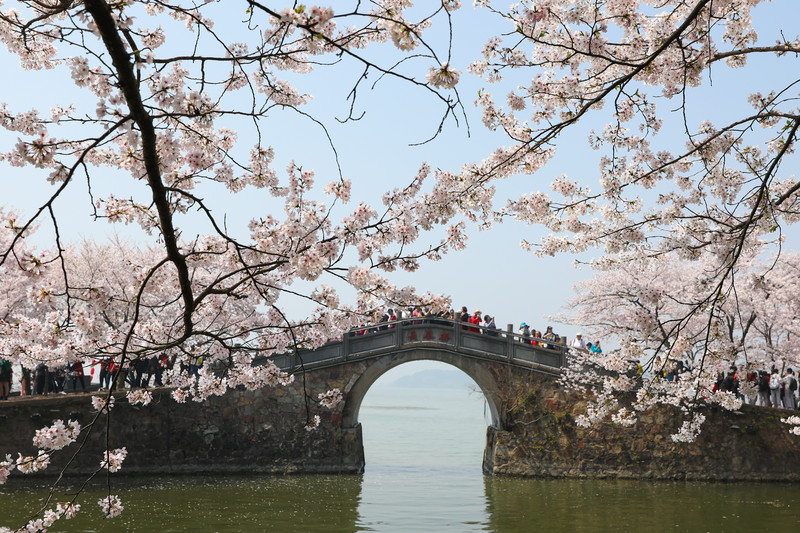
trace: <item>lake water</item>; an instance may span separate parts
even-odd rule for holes
[[[464,388],[439,390],[386,387],[379,382],[366,396],[359,418],[362,423],[367,466],[364,475],[337,476],[179,477],[117,478],[111,490],[122,498],[125,510],[121,518],[98,520],[101,514],[95,502],[105,493],[101,486],[90,487],[82,501],[84,509],[77,519],[59,522],[51,531],[115,531],[320,532],[390,531],[399,532],[488,532],[701,531],[775,531],[796,529],[800,524],[800,491],[796,485],[745,483],[725,484],[665,482],[570,480],[543,480],[484,477],[480,471],[487,419],[482,396]],[[0,490],[1,525],[24,525],[32,501],[46,498],[45,490],[15,475]],[[58,500],[75,487],[58,491]]]

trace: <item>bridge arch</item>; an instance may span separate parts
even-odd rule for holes
[[[501,405],[498,395],[498,385],[495,377],[489,370],[485,362],[465,357],[461,354],[445,349],[438,349],[434,347],[412,347],[387,355],[383,355],[374,359],[371,363],[358,378],[348,389],[342,414],[342,428],[353,428],[359,425],[358,417],[361,405],[368,391],[377,380],[388,371],[402,364],[413,361],[436,361],[448,364],[464,372],[475,382],[482,392],[485,398],[491,414],[491,426],[497,429],[502,429],[499,405]]]

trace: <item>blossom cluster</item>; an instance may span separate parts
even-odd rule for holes
[[[116,495],[109,495],[97,501],[106,518],[113,518],[119,516],[122,512],[124,508],[119,497]]]
[[[104,457],[101,463],[101,468],[105,468],[112,472],[116,472],[120,470],[123,462],[127,455],[127,449],[123,447],[111,451],[107,450],[104,453]]]
[[[128,402],[133,405],[138,404],[145,406],[150,404],[152,400],[152,392],[144,389],[135,389],[129,391],[126,395]]]
[[[326,392],[318,394],[318,398],[320,402],[320,405],[329,409],[333,409],[334,408],[343,401],[344,397],[341,391],[337,388],[334,388]]]
[[[310,420],[309,423],[304,426],[304,428],[307,432],[311,432],[316,430],[319,426],[321,421],[321,417],[318,415],[313,415]]]
[[[5,460],[0,462],[0,484],[5,484],[9,475],[13,470],[16,466],[16,462],[10,454],[6,454]]]
[[[37,430],[33,440],[33,445],[40,449],[49,450],[59,450],[67,446],[75,441],[80,433],[81,429],[80,425],[76,420],[71,420],[65,425],[63,421],[59,419],[54,421],[53,425]]]
[[[101,412],[105,411],[108,412],[114,407],[115,399],[114,395],[108,395],[106,396],[92,396],[91,401],[92,407],[97,411]]]
[[[782,423],[790,424],[792,426],[790,432],[795,435],[800,435],[800,417],[796,416],[789,417],[780,419]]]
[[[700,433],[702,424],[705,422],[705,416],[699,413],[694,413],[690,420],[684,421],[681,427],[677,433],[671,436],[672,440],[675,442],[693,442]]]
[[[50,454],[40,449],[36,456],[23,456],[20,452],[16,461],[17,470],[24,474],[28,474],[46,469],[49,465],[50,461]]]

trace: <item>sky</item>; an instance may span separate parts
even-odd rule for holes
[[[475,58],[489,34],[508,29],[486,19],[486,13],[466,5],[456,13],[452,65],[463,73],[458,88],[469,125],[448,121],[441,135],[423,146],[409,146],[429,137],[438,125],[442,107],[424,91],[390,79],[372,77],[360,91],[356,109],[366,113],[361,120],[342,124],[335,119],[345,117],[350,104],[345,100],[358,70],[353,64],[305,77],[295,77],[299,89],[314,96],[306,111],[325,123],[337,153],[332,152],[325,132],[310,120],[291,112],[275,112],[263,130],[268,143],[274,145],[279,172],[291,160],[315,170],[320,187],[337,177],[336,156],[344,176],[353,179],[353,200],[376,204],[384,191],[407,184],[424,160],[434,167],[457,171],[463,163],[481,159],[506,142],[499,134],[488,132],[480,122],[480,111],[472,105],[478,90],[492,87],[464,71],[468,62]],[[395,283],[451,295],[455,308],[479,309],[495,317],[498,327],[526,322],[538,330],[555,323],[557,333],[572,338],[579,328],[552,322],[548,317],[561,311],[564,302],[573,295],[572,285],[593,275],[589,269],[575,269],[572,255],[541,259],[519,247],[522,239],[535,240],[544,234],[541,229],[511,222],[482,233],[471,229],[467,250],[449,254],[440,262],[423,264],[417,273],[394,275]],[[20,70],[15,59],[3,50],[0,61],[6,80],[19,80],[0,89],[0,99],[16,110],[74,104],[92,114],[95,103],[85,92],[74,87],[66,69],[33,73]],[[555,160],[534,176],[517,177],[498,185],[498,196],[513,196],[538,190],[547,191],[552,178],[564,174],[596,188],[599,153],[590,150],[585,141],[590,129],[602,127],[600,117],[585,122],[559,139]],[[147,242],[147,237],[132,227],[91,220],[91,199],[85,183],[77,182],[56,204],[57,214],[67,221],[62,228],[66,239],[76,242],[83,238],[101,239],[116,233],[130,240]],[[39,172],[2,165],[2,204],[30,214],[52,190]],[[741,74],[721,67],[714,72],[713,86],[701,89],[690,110],[710,119],[724,118],[728,105],[742,104]],[[234,196],[203,188],[200,192],[213,198],[216,211],[225,214],[229,227],[244,230],[248,220],[278,207],[253,190]],[[799,14],[795,0],[787,0],[760,7],[763,43],[775,42],[780,21]],[[92,194],[143,195],[142,187],[107,169],[101,169],[101,179],[94,182]],[[764,63],[747,71],[747,90],[761,83],[768,90],[773,76],[783,76],[773,59],[764,57]],[[190,215],[180,221],[184,237],[204,231],[198,218]],[[15,141],[15,134],[1,133],[0,150],[7,150]],[[238,16],[227,12],[216,23],[224,30],[226,18]],[[593,251],[579,258],[586,260],[597,254]],[[177,48],[186,43],[170,43]],[[796,238],[797,228],[790,228]]]

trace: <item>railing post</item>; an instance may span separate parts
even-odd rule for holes
[[[342,346],[342,360],[346,362],[348,358],[350,346],[350,334],[352,330],[349,330],[344,333],[343,337]]]
[[[461,347],[461,322],[462,321],[458,320],[453,322],[453,328],[454,333],[453,336],[454,348],[458,351]]]
[[[401,319],[397,321],[395,332],[395,343],[394,341],[395,346],[399,348],[403,345],[403,337],[404,339],[403,331],[404,321]]]
[[[514,337],[513,330],[514,324],[507,324],[506,335],[507,342],[506,343],[506,347],[507,353],[505,354],[509,362],[513,361],[513,356],[514,348],[513,344],[515,340]]]

